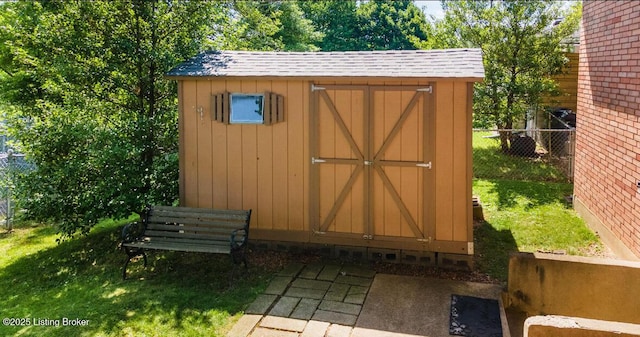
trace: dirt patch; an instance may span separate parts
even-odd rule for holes
[[[466,271],[450,270],[431,266],[411,265],[395,263],[356,261],[345,259],[337,259],[325,257],[318,254],[306,252],[302,253],[279,252],[275,251],[251,250],[248,256],[250,266],[270,271],[277,271],[282,269],[290,263],[294,263],[313,264],[317,263],[338,264],[353,264],[372,269],[379,273],[420,277],[429,277],[443,279],[473,282],[499,284],[500,281],[493,279],[489,275],[476,271]]]
[[[604,243],[594,243],[589,246],[585,248],[581,249],[580,253],[585,256],[590,257],[604,258],[611,259],[619,259],[608,246],[604,245]]]

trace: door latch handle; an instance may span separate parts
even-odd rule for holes
[[[370,166],[374,163],[371,161],[365,160],[364,163],[365,166]]]

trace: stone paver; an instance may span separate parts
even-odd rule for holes
[[[248,337],[298,337],[298,333],[296,332],[286,331],[282,331],[265,328],[261,328],[259,327],[254,330],[254,332]]]
[[[344,275],[361,277],[368,278],[372,278],[375,276],[376,272],[373,270],[368,269],[356,266],[346,266],[342,268],[342,273],[343,271]]]
[[[276,303],[270,311],[269,315],[273,316],[288,317],[293,311],[296,306],[297,306],[301,299],[294,297],[281,297]]]
[[[326,337],[348,337],[350,336],[353,329],[352,327],[336,324],[332,324],[328,329],[326,335]]]
[[[302,319],[306,320],[311,319],[321,300],[310,299],[304,298],[299,303],[293,312],[290,316],[291,318]]]
[[[364,303],[369,287],[355,286],[351,286],[349,289],[347,294],[343,301],[346,303],[358,304],[362,305]],[[326,297],[325,295],[325,299],[327,299]]]
[[[303,269],[299,275],[300,278],[311,279],[316,279],[324,267],[324,265],[322,264],[313,264],[307,266]]]
[[[293,287],[309,289],[316,289],[326,291],[332,284],[331,282],[327,281],[314,280],[304,279],[299,278],[294,281],[293,282],[291,286]]]
[[[306,266],[299,263],[293,263],[286,267],[276,275],[262,294],[247,308],[246,313],[231,330],[228,336],[237,337],[277,336],[282,337],[296,336],[309,337],[348,337],[352,332],[374,276],[376,272],[362,267],[333,265],[314,264]]]
[[[296,277],[301,270],[305,267],[305,265],[300,263],[294,263],[287,265],[283,270],[278,273],[279,276]]]
[[[285,296],[294,297],[305,298],[318,299],[322,299],[324,296],[326,292],[325,290],[311,289],[292,287],[291,287],[286,291]]]
[[[272,280],[267,288],[264,292],[266,294],[278,295],[282,295],[293,279],[293,277],[283,276],[277,276]]]
[[[342,313],[354,315],[358,315],[360,313],[362,306],[360,305],[346,303],[335,301],[323,300],[320,304],[318,308],[322,310]]]
[[[334,281],[338,275],[342,267],[341,266],[333,265],[326,265],[320,273],[316,279],[321,280]]]
[[[249,335],[249,334],[260,320],[263,317],[260,315],[244,314],[238,321],[227,334],[228,337],[245,337]]]
[[[314,313],[313,320],[323,321],[337,324],[353,326],[356,321],[358,316],[348,314],[329,311],[321,310],[319,309]]]
[[[339,275],[335,280],[336,283],[340,283],[352,285],[369,287],[372,283],[372,279],[370,278],[366,278],[354,276]]]
[[[325,337],[326,332],[330,325],[330,323],[326,322],[312,321],[308,322],[306,327],[301,336],[302,337]]]
[[[277,295],[262,294],[257,297],[251,305],[247,308],[245,312],[251,314],[261,314],[259,315],[265,314],[277,298]]]
[[[226,335],[233,337],[357,337],[417,337],[421,336],[448,337],[449,308],[451,293],[458,293],[485,298],[499,298],[501,290],[499,286],[465,282],[381,274],[374,277],[374,272],[358,267],[329,265],[321,268],[316,265],[309,266],[295,265],[285,269],[268,287],[273,294],[262,294],[250,305],[245,314]],[[282,315],[287,317],[274,316],[270,313]],[[397,299],[403,299],[401,304]]]
[[[333,283],[326,294],[324,298],[324,299],[328,300],[337,301],[343,301],[347,295],[350,290],[351,286],[347,284],[345,284]]]
[[[260,327],[276,329],[280,330],[298,332],[302,332],[305,328],[307,321],[305,320],[301,320],[281,317],[271,316],[266,316],[260,323]]]

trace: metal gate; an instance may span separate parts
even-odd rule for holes
[[[312,90],[311,129],[311,212],[312,226],[316,237],[338,237],[365,240],[406,241],[428,241],[431,215],[427,207],[433,196],[430,188],[431,150],[432,138],[428,128],[433,125],[430,100],[431,86],[385,86],[313,85]]]

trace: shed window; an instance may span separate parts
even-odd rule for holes
[[[269,125],[281,122],[284,122],[284,114],[285,110],[284,97],[276,93],[269,92],[252,94],[224,92],[211,95],[211,119],[224,124],[260,124]]]
[[[230,117],[229,121],[233,124],[264,124],[264,94],[238,94],[234,93],[230,95],[231,102]]]

